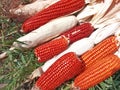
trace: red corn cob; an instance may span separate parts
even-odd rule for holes
[[[83,65],[79,58],[72,52],[70,52],[66,54],[57,60],[46,72],[42,74],[40,78],[38,79],[36,83],[36,87],[39,87],[40,90],[53,90],[59,86],[66,81],[74,77],[79,74],[83,71]]]
[[[36,56],[37,58],[38,56],[38,61],[41,62],[45,62],[47,60],[60,53],[67,48],[68,44],[68,40],[64,37],[60,37],[58,38],[53,40],[49,42],[39,46],[37,48],[36,47],[34,51]]]
[[[28,32],[29,32],[37,28],[51,20],[56,18],[62,16],[69,14],[82,8],[85,4],[84,0],[62,0],[60,1],[59,1],[56,3],[52,5],[40,12],[35,15],[29,19],[24,22],[22,26],[23,31],[27,33]]]
[[[89,23],[83,23],[79,25],[80,26],[75,27],[70,30],[65,32],[66,33],[61,34],[63,35],[70,40],[70,43],[72,43],[76,41],[85,37],[87,37],[93,32],[94,28],[95,27],[91,27],[93,26]]]
[[[90,23],[84,23],[71,29],[61,35],[62,36],[49,42],[39,46],[36,48],[35,49],[35,54],[37,58],[38,56],[38,61],[40,62],[44,62],[49,59],[50,59],[54,56],[60,53],[66,49],[67,49],[67,48],[70,42],[71,43],[72,43],[78,40],[88,36],[91,34],[94,29],[91,25]]]
[[[102,59],[98,59],[95,63],[88,68],[81,74],[75,79],[74,83],[75,87],[79,87],[81,89],[79,90],[84,90],[89,88],[101,82],[106,79],[112,75],[117,71],[120,69],[120,60],[117,56],[112,54],[113,55],[108,55],[108,56]]]
[[[81,57],[85,63],[87,68],[88,67],[89,67],[93,65],[93,61],[94,63],[97,59],[101,59],[107,56],[107,55],[115,53],[118,49],[116,37],[114,36],[112,36],[104,40],[97,45],[93,48],[82,55]]]

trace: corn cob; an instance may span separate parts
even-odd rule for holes
[[[53,90],[63,83],[67,80],[68,80],[74,77],[82,72],[84,68],[82,63],[78,57],[72,52],[68,53],[63,56],[56,61],[46,72],[42,74],[40,78],[38,79],[36,83],[36,87],[39,87],[40,90]]]
[[[9,15],[13,18],[16,18],[20,21],[24,21],[32,16],[38,12],[39,12],[46,8],[52,4],[60,0],[37,0],[29,4],[25,5],[20,5],[17,7],[9,10],[9,11],[11,15]]]
[[[80,90],[84,90],[89,88],[95,85],[96,85],[106,79],[112,75],[117,71],[120,69],[120,57],[119,59],[116,55],[110,54],[112,55],[109,55],[102,59],[97,59],[97,61],[92,65],[88,68],[81,74],[76,78],[75,79],[74,84],[76,88],[77,86]]]
[[[85,4],[84,0],[61,0],[47,8],[40,12],[39,12],[35,15],[23,23],[22,28],[23,32],[24,32],[26,33],[31,31],[41,26],[51,20],[55,18],[69,14],[82,8]]]
[[[66,33],[61,34],[70,40],[70,44],[78,40],[79,39],[86,37],[87,37],[92,33],[94,29],[90,23],[83,23],[79,25],[80,26],[75,27],[70,30],[65,32]]]
[[[104,27],[101,27],[91,34],[90,38],[93,38],[95,43],[96,44],[97,44],[108,37],[112,35],[114,35],[114,34],[117,30],[120,25],[120,22],[115,22],[117,23],[112,23]]]
[[[14,43],[14,46],[17,47],[19,46],[23,48],[31,48],[43,43],[47,41],[52,39],[53,38],[57,37],[58,36],[62,33],[68,30],[73,27],[77,24],[77,21],[75,16],[67,16],[69,17],[64,17],[57,19],[54,20],[46,24],[35,30],[24,36],[19,38],[18,40],[17,38],[18,41],[23,42],[23,43],[19,44],[20,43]],[[22,44],[24,43],[25,43],[26,44]]]
[[[112,36],[104,40],[97,45],[93,48],[82,55],[81,57],[85,63],[86,65],[86,67],[88,67],[92,65],[94,61],[95,62],[97,59],[101,59],[110,54],[114,53],[118,50],[117,41],[115,36]]]
[[[62,34],[60,37],[49,42],[39,46],[34,50],[35,52],[36,57],[38,57],[38,61],[40,62],[44,62],[49,59],[50,59],[54,56],[60,53],[66,49],[67,49],[68,45],[78,40],[79,39],[81,39],[90,35],[94,29],[91,25],[90,23],[84,23],[71,29]]]
[[[38,61],[41,62],[45,62],[47,60],[60,53],[66,49],[68,45],[68,40],[64,37],[60,37],[58,38],[57,38],[49,42],[39,46],[37,48],[36,47],[34,51],[36,56],[37,58],[38,56]]]

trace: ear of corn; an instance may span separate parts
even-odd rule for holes
[[[25,48],[23,49],[28,48],[26,49],[32,48],[38,45],[46,42],[58,36],[64,32],[70,29],[75,26],[76,26],[77,22],[77,20],[75,16],[71,15],[72,16],[69,16],[58,18],[49,22],[48,23],[33,31],[17,39],[17,41],[20,41],[18,42],[14,42],[13,45],[14,47],[19,48]],[[24,43],[19,43],[19,42],[23,42]]]
[[[91,66],[93,63],[94,62],[98,59],[101,59],[106,56],[110,54],[115,53],[118,49],[116,38],[115,36],[112,36],[104,40],[97,45],[93,48],[82,55],[81,57],[85,63],[87,67]]]
[[[81,74],[75,79],[74,83],[75,87],[79,87],[81,89],[79,90],[84,90],[89,88],[101,82],[109,77],[113,74],[118,70],[120,69],[120,60],[116,55],[110,54],[112,55],[109,55],[106,57],[102,59],[97,59],[97,61],[92,65],[88,68]]]
[[[38,61],[41,62],[45,62],[45,61],[50,59],[54,56],[60,53],[66,49],[67,49],[69,43],[72,43],[78,40],[88,36],[91,34],[94,28],[92,27],[90,23],[84,23],[71,29],[62,34],[61,37],[60,37],[49,42],[39,46],[36,48],[35,49],[35,54],[37,58],[38,56]]]
[[[80,26],[75,27],[70,30],[65,32],[66,33],[61,34],[63,35],[69,39],[70,41],[70,43],[72,43],[82,38],[87,37],[92,33],[94,29],[90,23],[83,23],[79,25]]]
[[[32,16],[38,12],[39,12],[46,8],[54,3],[58,2],[60,0],[35,0],[35,1],[29,4],[25,5],[21,5],[16,8],[11,9],[9,10],[11,15],[9,15],[13,18],[15,18],[21,21],[24,21]],[[16,0],[18,1],[20,0]]]
[[[94,41],[96,45],[97,44],[101,42],[101,41],[112,35],[114,35],[114,34],[117,30],[120,25],[120,22],[116,22],[118,23],[113,23],[108,25],[103,28],[99,28],[100,30],[100,31],[96,36]],[[102,29],[103,29],[103,30],[102,31]]]
[[[36,56],[37,58],[38,56],[38,61],[41,62],[45,62],[47,60],[60,53],[66,49],[68,45],[68,40],[64,37],[60,37],[58,38],[57,38],[49,42],[39,46],[37,48],[36,47],[34,51]]]
[[[31,31],[41,26],[51,20],[55,18],[69,14],[82,8],[85,4],[84,0],[61,0],[45,9],[43,11],[39,12],[35,15],[29,19],[24,22],[22,26],[23,31],[26,32],[26,33]]]
[[[83,65],[79,58],[72,52],[70,52],[66,54],[57,60],[46,72],[42,74],[40,78],[38,79],[36,83],[36,87],[39,87],[40,90],[53,90],[66,81],[72,78],[81,73],[82,70],[83,72]]]

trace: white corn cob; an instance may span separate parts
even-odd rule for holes
[[[67,17],[61,17],[61,18],[57,18],[57,19],[55,19],[40,27],[41,27],[35,30],[24,36],[19,38],[19,39],[16,39],[21,42],[24,42],[20,44],[20,43],[14,42],[13,46],[15,46],[15,47],[22,47],[22,48],[31,48],[43,43],[53,38],[54,38],[60,35],[60,34],[68,30],[73,27],[77,24],[77,20],[75,16],[67,16]],[[25,44],[22,44],[25,43]]]
[[[36,13],[43,10],[44,9],[52,4],[53,4],[58,1],[60,0],[37,0],[32,3],[25,5],[20,5],[19,7],[12,9],[9,10],[11,14],[15,15],[17,17],[22,16],[26,18],[26,19],[30,17],[31,16],[32,16]]]
[[[81,55],[93,47],[94,45],[93,41],[89,38],[84,38],[82,39],[78,41],[77,41],[71,45],[68,49],[64,51],[60,54],[53,58],[49,60],[42,66],[42,70],[45,71],[59,58],[65,54],[69,52],[75,52],[79,57]]]
[[[102,28],[100,28],[93,32],[90,37],[91,38],[93,39],[95,44],[97,44],[106,38],[114,34],[117,29],[119,28],[120,24],[120,22],[116,22],[118,23],[114,23]]]

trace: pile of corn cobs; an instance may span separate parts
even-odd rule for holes
[[[39,78],[35,84],[32,90],[54,90],[63,83],[75,77],[72,89],[75,90],[85,90],[101,82],[109,77],[113,74],[120,69],[120,53],[119,49],[120,41],[120,35],[119,37],[120,31],[120,4],[119,0],[81,0],[37,0],[33,3],[17,8],[9,10],[14,16],[19,17],[25,17],[24,19],[29,18],[22,24],[21,32],[28,33],[24,36],[17,39],[19,42],[15,42],[14,41],[13,45],[10,50],[17,48],[23,49],[27,49],[35,47],[34,51],[37,58],[39,62],[46,62],[41,68],[44,73],[39,74]],[[0,58],[4,58],[7,54],[6,52],[2,54],[1,53]],[[24,43],[18,43],[20,42]]]

